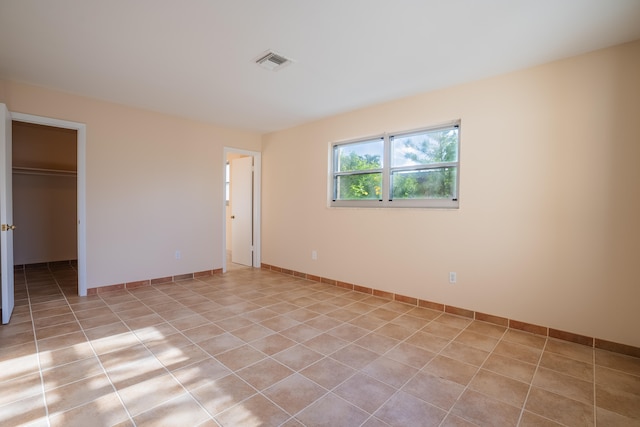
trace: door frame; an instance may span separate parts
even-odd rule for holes
[[[2,129],[0,133],[1,146],[0,151],[2,173],[0,179],[4,180],[0,186],[0,222],[5,226],[13,226],[12,191],[12,126],[11,113],[3,102],[0,106],[0,125]],[[0,306],[1,324],[9,324],[15,305],[14,269],[13,252],[13,228],[9,229],[3,229],[0,233],[0,298],[1,302]]]
[[[240,154],[254,157],[253,188],[253,258],[252,263],[255,268],[261,268],[261,218],[260,214],[261,198],[261,153],[259,152],[228,147],[223,147],[222,172],[222,181],[223,185],[222,190],[222,245],[223,273],[227,271],[226,234],[226,205],[225,201],[226,163],[228,154]]]
[[[16,121],[61,128],[76,130],[77,135],[77,228],[78,282],[78,296],[87,296],[86,245],[86,125],[82,123],[74,122],[27,114],[11,112],[12,121]]]

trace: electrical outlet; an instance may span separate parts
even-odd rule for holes
[[[449,272],[449,283],[451,284],[455,284],[457,281],[457,273],[455,272]]]
[[[176,250],[175,253],[175,258],[176,260],[180,260],[181,258],[181,252],[178,250]]]
[[[318,259],[318,254],[316,250],[313,250],[311,253],[311,259],[315,261],[316,260]]]

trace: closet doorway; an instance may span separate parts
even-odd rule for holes
[[[14,265],[27,267],[33,265],[40,267],[68,263],[77,269],[77,288],[74,293],[83,297],[87,295],[86,272],[86,237],[85,218],[86,214],[85,199],[86,177],[85,155],[86,147],[86,128],[84,124],[12,112],[13,220],[17,227],[14,234],[13,251]]]
[[[19,268],[50,268],[64,264],[77,267],[77,130],[60,128],[24,122],[12,121],[13,214],[14,222],[19,225],[14,234],[14,264]]]

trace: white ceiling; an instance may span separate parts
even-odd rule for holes
[[[277,130],[357,108],[507,72],[630,41],[640,39],[640,0],[219,0],[0,0],[0,78],[8,79],[227,126],[263,132]],[[252,61],[269,48],[296,61],[291,65],[274,73],[257,66]]]

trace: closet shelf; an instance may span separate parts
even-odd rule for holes
[[[40,168],[22,167],[18,167],[14,166],[12,169],[14,174],[33,175],[56,176],[62,176],[75,177],[77,176],[77,172],[73,170],[66,170],[52,169]]]

